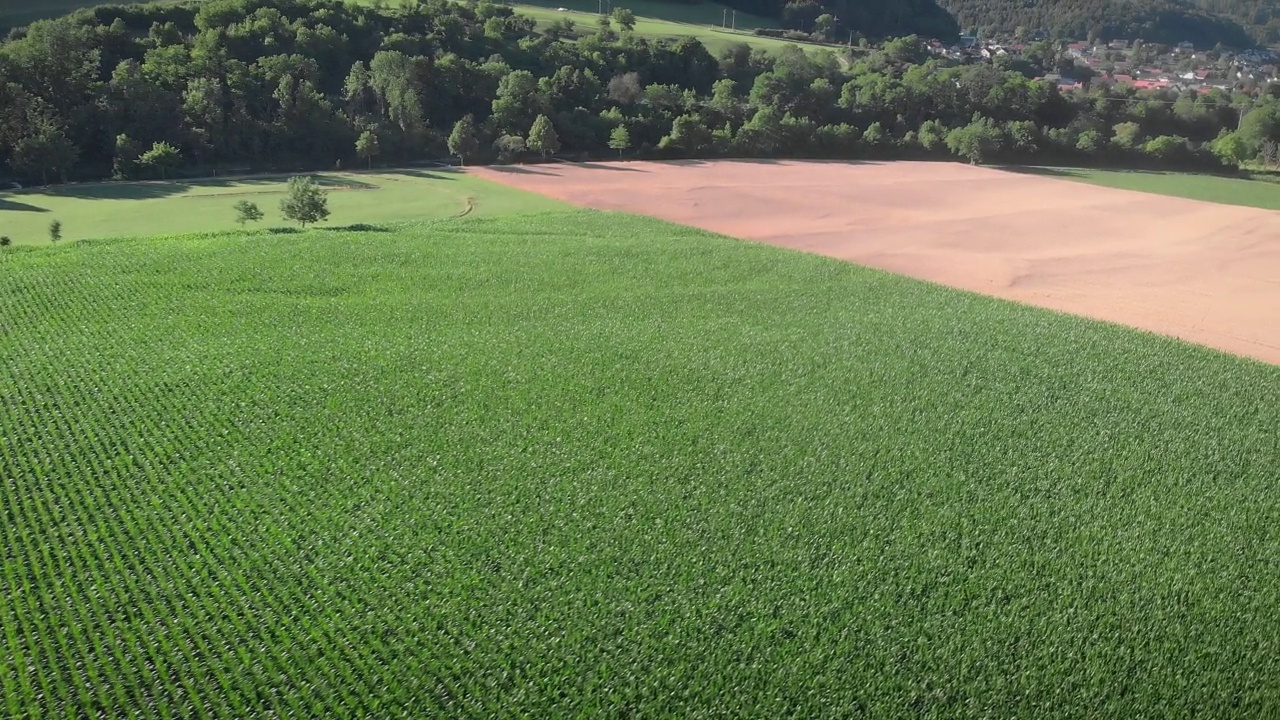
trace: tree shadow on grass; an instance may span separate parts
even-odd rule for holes
[[[40,188],[39,193],[43,195],[89,200],[140,200],[166,198],[189,193],[194,189],[213,188],[241,189],[250,192],[256,187],[275,186],[282,191],[284,183],[292,176],[304,176],[312,178],[317,184],[326,189],[379,189],[377,184],[363,180],[351,175],[321,172],[317,173],[288,173],[249,177],[182,179],[162,181],[129,181],[57,185]]]
[[[35,212],[51,212],[48,209],[6,198],[0,196],[0,211]]]
[[[1086,177],[1087,169],[1081,168],[1034,166],[1003,165],[992,165],[993,169],[1019,174],[1049,177],[1076,179],[1082,179]]]
[[[498,172],[516,174],[524,174],[537,175],[554,176],[556,173],[532,169],[524,166],[504,165],[491,165],[488,169]]]
[[[351,176],[337,176],[330,174],[317,174],[309,176],[314,180],[317,185],[326,188],[357,189],[379,189],[377,184],[358,179]]]
[[[456,180],[460,171],[452,168],[447,169],[443,168],[431,171],[416,169],[389,169],[378,171],[383,174],[435,180],[452,181]]]
[[[280,191],[284,191],[284,185],[291,178],[297,176],[310,178],[319,186],[329,189],[379,189],[378,185],[358,178],[349,174],[338,174],[325,172],[315,173],[293,173],[265,176],[238,178],[217,178],[175,181],[175,184],[183,188],[243,188],[248,189],[258,186],[276,186]]]
[[[330,232],[360,232],[389,233],[393,231],[389,228],[383,226],[364,223],[354,223],[349,225],[325,227],[319,229]]]
[[[122,182],[120,183],[96,183],[80,185],[60,185],[41,188],[40,193],[44,195],[87,200],[142,200],[169,197],[187,192],[187,185],[171,182],[150,182],[144,183]]]
[[[1065,178],[1087,179],[1090,172],[1101,172],[1134,175],[1159,176],[1190,176],[1211,178],[1250,179],[1238,174],[1234,174],[1229,171],[1220,173],[1200,170],[1168,170],[1141,168],[1103,167],[1090,168],[1086,167],[1058,167],[1007,165],[992,165],[994,169],[1020,174]]]

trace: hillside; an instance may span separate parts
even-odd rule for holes
[[[736,27],[741,30],[750,30],[756,27],[782,26],[812,30],[814,18],[826,12],[837,18],[840,30],[850,30],[872,37],[892,37],[910,34],[944,37],[954,36],[959,29],[948,13],[940,8],[935,0],[834,0],[794,2],[780,2],[776,0],[727,0],[722,4],[701,1],[685,2],[666,0],[622,0],[612,5],[629,8],[639,17],[660,21],[693,23],[704,26],[719,25],[722,19],[722,7],[740,10]],[[37,3],[26,0],[0,0],[0,31],[46,18],[57,17],[85,7],[134,4],[135,0],[43,0]],[[599,5],[595,0],[572,0],[558,3],[553,0],[534,0],[532,4],[551,8],[566,7],[570,9],[595,12]],[[196,4],[201,0],[149,0],[161,4]],[[356,0],[360,4],[394,7],[399,3]],[[676,34],[698,35],[688,29]]]
[[[1280,3],[1275,0],[1031,0],[1015,3],[1004,0],[940,0],[966,30],[979,30],[985,33],[1012,33],[1020,27],[1029,33],[1042,32],[1051,37],[1084,39],[1093,36],[1109,39],[1141,39],[1169,44],[1190,41],[1198,47],[1211,47],[1218,43],[1238,47],[1280,42]]]
[[[523,16],[508,6],[447,2],[389,9],[326,0],[228,0],[191,7],[104,8],[34,25],[0,44],[0,106],[14,110],[0,116],[0,182],[42,186],[62,180],[147,179],[364,167],[458,158],[469,164],[512,161],[557,152],[578,156],[713,157],[962,157],[972,162],[1100,163],[1182,169],[1220,169],[1256,158],[1280,137],[1280,106],[1267,94],[1255,101],[1260,112],[1241,113],[1225,91],[1152,99],[1152,104],[1097,102],[1106,87],[1065,94],[1035,76],[1073,63],[1046,45],[1016,64],[962,64],[927,53],[919,43],[904,39],[887,42],[873,51],[837,54],[834,47],[789,44],[769,38],[775,52],[736,41],[743,36],[700,25],[667,23],[665,31],[627,17],[602,28],[597,17],[537,8],[538,17]],[[663,36],[682,29],[718,35],[716,55],[699,38]],[[538,121],[551,132],[535,148],[529,136]]]

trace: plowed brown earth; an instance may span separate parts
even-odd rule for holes
[[[968,290],[1153,331],[1280,365],[1280,213],[1092,186],[1077,182],[950,163],[855,163],[778,161],[564,164],[472,169],[486,178],[588,207],[640,213],[737,237],[825,255]]]

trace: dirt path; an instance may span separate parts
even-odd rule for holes
[[[957,164],[905,162],[884,163],[689,161],[669,163],[640,162],[469,169],[480,176],[583,206],[640,213],[733,236],[821,254],[985,294],[1137,327],[1280,365],[1280,212],[1213,204]]]

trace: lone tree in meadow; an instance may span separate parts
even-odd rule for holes
[[[327,193],[311,177],[297,176],[289,178],[286,197],[279,203],[283,218],[297,222],[304,228],[309,224],[326,220],[330,214],[327,204]]]
[[[629,131],[625,126],[619,125],[612,130],[608,144],[610,148],[618,151],[620,157],[631,146],[631,139]]]
[[[137,158],[136,162],[137,166],[153,168],[159,171],[162,180],[166,178],[168,169],[178,166],[181,161],[181,153],[172,145],[166,142],[160,141],[153,144],[152,148],[147,151]]]
[[[633,12],[629,9],[621,7],[615,7],[612,12],[612,20],[625,32],[629,32],[634,30],[636,23],[636,18]]]
[[[58,220],[53,220],[49,227],[49,233],[51,241],[55,243],[62,239],[62,223]]]
[[[469,114],[456,122],[447,141],[448,151],[459,158],[460,164],[465,165],[466,157],[475,155],[480,150],[480,144],[476,137],[474,119],[472,115]]]
[[[6,247],[10,245],[12,241],[9,236],[0,236],[0,247]]]
[[[260,208],[252,201],[242,200],[236,203],[234,207],[237,213],[236,222],[243,227],[246,223],[251,221],[255,222],[263,219],[264,215]]]
[[[545,115],[538,115],[530,129],[526,145],[530,151],[541,153],[544,158],[560,149],[560,140],[549,118]]]
[[[366,161],[367,167],[371,168],[373,157],[379,154],[380,149],[378,135],[371,130],[366,130],[360,135],[355,144],[356,153],[358,157]]]

